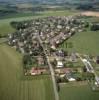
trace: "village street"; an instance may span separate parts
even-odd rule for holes
[[[39,35],[37,33],[37,37],[39,42],[42,47],[47,60],[48,65],[50,70],[52,79],[54,92],[55,96],[55,100],[59,100],[59,97],[57,89],[55,75],[54,70],[51,64],[48,56],[44,46],[42,43],[42,40],[41,40]]]

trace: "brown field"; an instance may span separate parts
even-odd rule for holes
[[[92,16],[99,17],[99,12],[89,11],[85,11],[87,12],[82,12],[81,15]]]

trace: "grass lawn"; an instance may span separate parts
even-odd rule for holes
[[[10,47],[4,44],[0,45],[0,100],[54,100],[54,94],[53,92],[51,78],[48,76],[32,77],[24,77],[22,73],[23,72],[22,67],[22,56]]]
[[[11,18],[4,19],[0,19],[0,34],[4,35],[5,34],[11,33],[15,31],[15,29],[14,29],[10,26],[10,22],[13,21],[18,21],[27,20],[39,17],[43,17],[52,16],[66,16],[71,15],[76,13],[78,11],[74,11],[65,10],[61,11],[48,11],[40,12],[36,14],[30,14],[30,16],[25,14],[26,15],[22,14],[23,15],[10,16]]]
[[[70,84],[66,84],[61,86],[60,95],[60,100],[98,100],[99,98],[99,92],[93,92],[88,85],[84,85],[80,86],[79,85],[75,86],[70,86]]]
[[[87,54],[98,55],[99,55],[99,31],[93,32],[95,31],[88,31],[86,32],[76,33],[76,34],[66,41],[61,45],[60,44],[60,48],[62,48],[71,52],[74,51],[81,53]],[[67,43],[65,42],[72,43],[73,47],[71,48],[66,48],[65,44]]]

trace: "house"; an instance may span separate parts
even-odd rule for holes
[[[70,83],[71,82],[76,81],[76,80],[72,75],[71,73],[66,73],[66,77]]]
[[[55,71],[55,73],[60,74],[64,74],[69,73],[73,70],[70,68],[56,68]]]
[[[99,86],[99,77],[97,75],[95,78],[96,81],[96,85]]]
[[[77,57],[75,52],[74,51],[71,55],[71,61],[73,62],[77,62]]]
[[[67,80],[71,82],[76,81],[76,79],[71,77],[72,78],[70,78]]]
[[[43,57],[40,57],[40,56],[37,58],[38,62],[39,65],[44,65],[44,61]]]
[[[64,57],[64,53],[63,50],[60,50],[56,52],[56,55],[62,57]]]
[[[31,76],[32,75],[36,75],[47,74],[49,73],[47,69],[34,68],[34,66],[30,71]]]
[[[53,45],[52,44],[51,49],[55,49],[54,50],[57,48],[55,47],[57,46]]]
[[[57,68],[65,67],[64,66],[64,65],[62,61],[57,61]]]

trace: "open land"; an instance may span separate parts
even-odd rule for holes
[[[91,16],[99,17],[99,12],[87,11],[81,13],[82,15]]]
[[[90,91],[90,87],[89,86],[85,84],[86,85],[81,85],[75,86],[71,86],[71,84],[65,84],[61,86],[60,94],[60,98],[63,100],[67,100],[65,99],[70,100],[98,100],[99,96],[98,97],[99,93],[97,92]],[[75,84],[77,85],[77,83]]]
[[[52,87],[52,83],[50,78],[49,76],[29,77],[24,77],[22,71],[23,73],[22,66],[22,55],[17,52],[13,49],[5,44],[1,44],[0,47],[0,87],[0,99],[3,100],[54,100],[54,95]],[[86,32],[82,32],[77,34],[70,38],[67,42],[72,42],[73,44],[73,48],[66,48],[64,47],[65,43],[66,43],[65,41],[63,45],[62,43],[62,48],[67,49],[71,51],[73,50],[81,53],[96,54],[97,56],[99,47],[98,45],[99,41],[99,36],[98,32],[92,32],[88,31]],[[78,87],[69,87],[66,85],[62,85],[60,91],[60,100],[80,100],[97,100],[99,97],[99,92],[95,92],[91,91],[89,86],[85,85]],[[42,14],[39,16],[22,17],[18,18],[12,18],[0,20],[0,34],[5,34],[12,33],[16,30],[12,28],[9,23],[12,21],[18,21],[30,19],[40,17],[52,16],[57,16],[61,15],[62,16],[67,15],[71,15],[72,12],[67,11],[67,14],[65,11],[61,12],[62,11],[58,11],[56,12],[53,11],[49,12],[40,13]]]
[[[69,39],[70,40],[64,41],[64,42],[60,47],[68,50],[69,51],[73,52],[73,51],[77,52],[76,51],[80,53],[87,54],[91,54],[89,55],[95,54],[93,55],[98,55],[99,46],[98,45],[99,41],[98,37],[99,38],[98,30],[97,32],[87,31],[88,32],[83,32],[75,34],[74,36]],[[71,48],[66,48],[66,43],[72,43],[73,47]]]
[[[73,14],[77,13],[76,12],[76,11],[71,12],[73,11],[69,12],[68,10],[63,10],[65,11],[51,11],[39,12],[41,13],[34,15],[36,14],[29,16],[21,17],[19,17],[15,18],[17,17],[12,18],[2,19],[0,21],[0,34],[4,34],[2,35],[10,33],[15,32],[15,28],[14,30],[10,25],[11,20],[12,21],[16,21],[29,20],[34,18],[41,17],[54,16],[67,16]]]
[[[4,44],[3,44],[1,45],[0,46],[0,99],[3,100],[54,100],[53,90],[52,88],[52,84],[51,80],[49,76],[33,77],[25,77],[23,76],[22,61],[21,63],[22,56],[14,50],[8,46]]]

